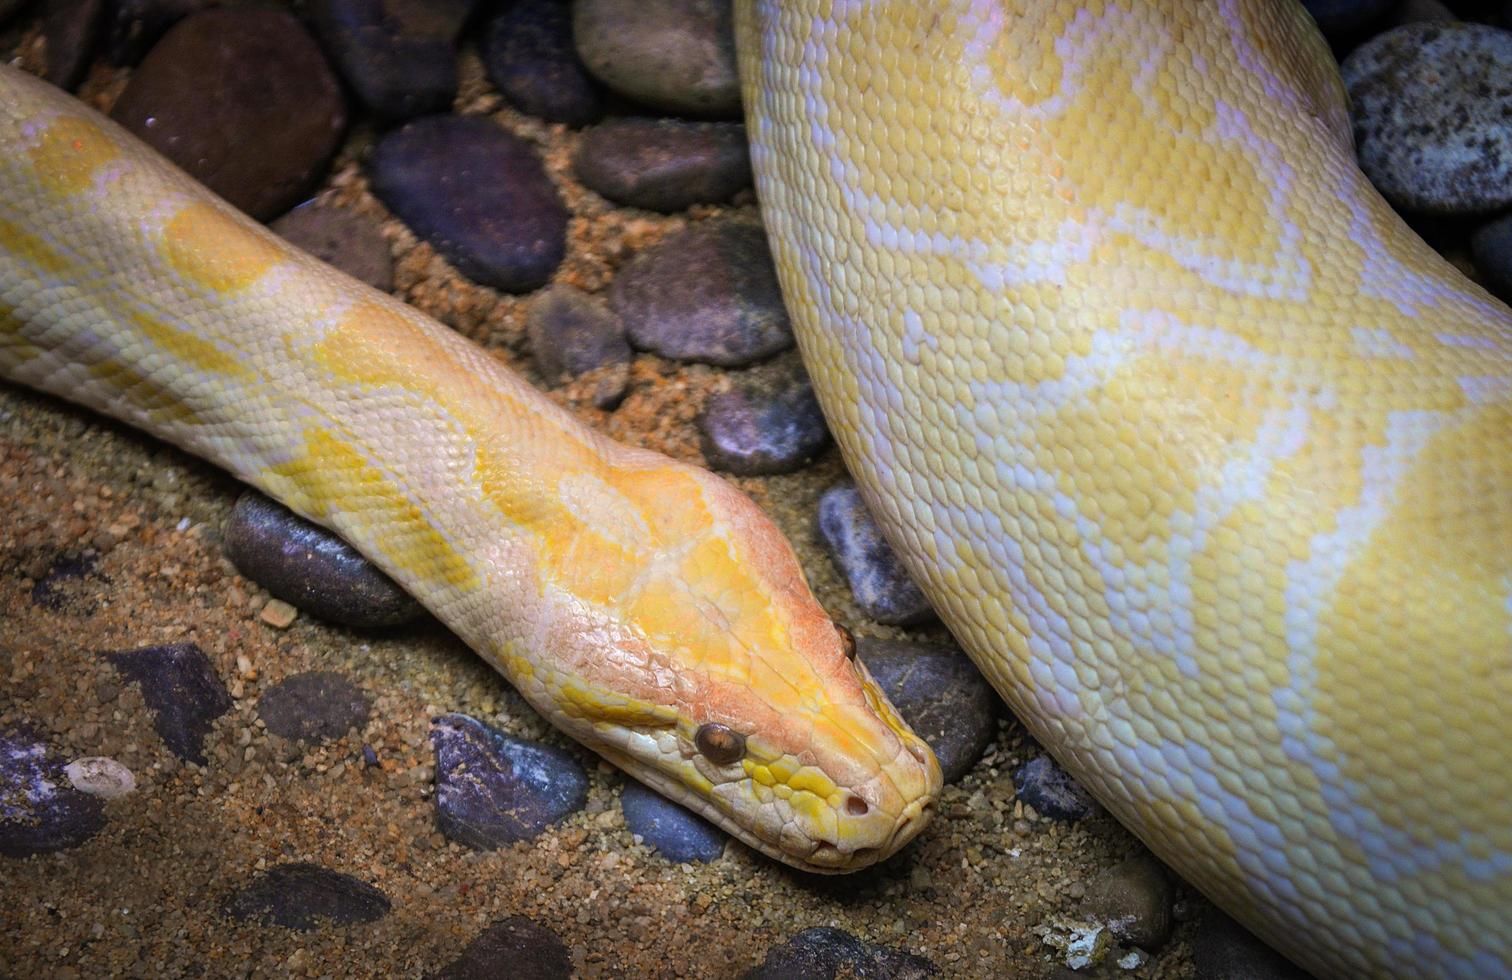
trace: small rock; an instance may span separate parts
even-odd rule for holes
[[[820,536],[836,566],[845,577],[858,607],[869,618],[888,625],[915,625],[931,620],[935,615],[928,600],[909,575],[867,508],[854,484],[845,482],[825,492],[818,505],[818,528]]]
[[[224,684],[207,657],[196,644],[186,643],[104,654],[106,659],[120,672],[140,687],[144,701],[154,716],[154,727],[170,751],[179,758],[202,766],[208,761],[202,746],[216,719],[230,709],[232,701]]]
[[[1118,940],[1151,951],[1157,950],[1170,939],[1173,926],[1174,885],[1164,865],[1146,850],[1141,850],[1100,874],[1092,883],[1083,902],[1083,909],[1086,914],[1107,925]]]
[[[75,847],[99,832],[106,825],[101,800],[71,787],[63,761],[27,726],[0,730],[0,855],[17,858]]]
[[[636,255],[617,275],[610,288],[609,303],[625,325],[632,346],[673,359],[703,362],[728,367],[740,367],[790,348],[794,342],[764,232],[759,225],[741,221],[713,221],[698,224]]]
[[[523,916],[511,916],[494,923],[467,946],[458,959],[432,976],[429,980],[566,980],[574,974],[571,955],[554,931]]]
[[[939,761],[945,781],[953,782],[966,774],[981,755],[995,732],[1000,700],[981,673],[958,647],[863,637],[857,640],[857,659],[867,668],[911,728],[928,743]]]
[[[423,615],[422,607],[389,578],[338,537],[256,492],[247,492],[240,497],[223,526],[223,549],[238,570],[279,598],[328,621],[365,628],[392,626],[412,621]]]
[[[321,260],[365,283],[386,292],[392,288],[393,262],[389,247],[376,222],[365,214],[316,202],[307,202],[272,222],[271,229],[288,241]]]
[[[112,117],[226,200],[259,220],[271,219],[301,201],[322,176],[341,139],[346,124],[346,110],[338,82],[317,45],[294,16],[283,10],[246,7],[208,10],[180,21],[155,45],[132,75],[112,110]]]
[[[1323,33],[1331,38],[1356,33],[1368,27],[1383,16],[1397,0],[1303,0],[1303,4],[1314,19]]]
[[[170,27],[179,21],[210,6],[212,0],[112,0],[110,20],[107,26],[106,55],[110,64],[118,67],[136,64]]]
[[[92,60],[102,34],[106,6],[103,0],[55,0],[49,3],[43,20],[42,35],[45,46],[45,69],[43,77],[52,84],[69,91],[73,90],[83,78]]]
[[[74,586],[95,574],[95,559],[87,555],[63,555],[53,562],[35,583],[31,591],[31,602],[51,611],[59,611],[69,605],[73,599]]]
[[[1060,821],[1077,821],[1093,815],[1100,808],[1094,798],[1069,774],[1047,755],[1041,755],[1027,761],[1012,775],[1019,798],[1043,816]]]
[[[1475,231],[1470,238],[1470,248],[1476,270],[1486,287],[1505,301],[1512,301],[1512,213],[1497,218],[1487,223]]]
[[[762,964],[742,974],[742,980],[795,980],[799,978],[835,978],[842,969],[849,969],[846,975],[877,980],[919,980],[936,975],[939,971],[929,960],[909,952],[865,942],[840,929],[831,927],[816,927],[802,931],[781,945],[769,950]]]
[[[595,397],[595,404],[607,409],[620,403],[628,386],[632,352],[625,338],[623,326],[603,301],[571,285],[559,284],[544,290],[532,300],[527,315],[526,329],[535,366],[548,383],[555,384],[602,367],[619,366],[606,377]]]
[[[323,919],[335,924],[368,923],[388,915],[391,905],[385,894],[373,886],[354,877],[311,863],[283,863],[273,867],[230,895],[222,907],[226,915],[239,920],[257,920],[301,931],[313,930]]]
[[[464,275],[481,284],[512,292],[527,292],[546,284],[565,255],[567,212],[537,153],[529,144],[484,118],[446,115],[416,120],[385,136],[374,151],[369,166],[373,192],[421,238],[430,243]]]
[[[1396,7],[1387,23],[1389,27],[1412,23],[1436,21],[1443,22],[1455,21],[1460,19],[1454,12],[1438,0],[1402,0]]]
[[[1192,939],[1192,955],[1198,976],[1204,980],[1310,980],[1310,976],[1218,909],[1213,908],[1202,918]]]
[[[466,715],[452,713],[437,719],[430,735],[436,751],[436,802],[438,822],[442,834],[478,849],[493,849],[536,837],[549,826],[585,805],[588,779],[580,764],[566,751],[517,739]]]
[[[630,779],[622,792],[621,802],[627,827],[670,861],[681,863],[715,861],[722,856],[728,835],[705,819]]]
[[[107,757],[82,757],[67,764],[65,771],[72,786],[79,791],[107,800],[120,798],[134,792],[136,785],[135,777],[130,769],[115,759]]]
[[[458,89],[456,40],[474,4],[474,0],[314,0],[309,9],[313,24],[340,71],[364,105],[384,119],[395,121],[449,109]]]
[[[808,378],[797,359],[757,369],[740,378],[729,390],[710,397],[698,421],[702,450],[711,467],[744,476],[790,473],[802,468],[830,443],[830,433]]]
[[[693,122],[680,120],[632,118],[607,122],[585,132],[574,157],[574,168],[581,183],[614,203],[669,213],[700,203],[722,203],[752,184],[752,172],[744,125],[736,122]]]
[[[257,712],[270,732],[287,739],[319,744],[340,738],[351,729],[360,729],[367,723],[371,707],[369,698],[363,690],[342,674],[328,671],[311,671],[290,676],[266,691],[257,703]]]
[[[274,598],[269,600],[260,611],[259,618],[262,622],[276,629],[286,629],[293,624],[298,614],[298,609],[286,601]]]
[[[671,113],[730,118],[740,113],[740,93],[736,67],[731,4],[726,0],[642,0],[631,5],[615,0],[579,0],[573,6],[573,34],[580,59],[592,73],[616,92]]]
[[[597,86],[578,58],[572,39],[571,15],[568,4],[559,0],[518,0],[490,22],[483,36],[482,51],[487,74],[507,100],[529,115],[575,127],[589,123],[602,114],[602,100]]]
[[[1512,87],[1502,81],[1512,74],[1512,33],[1484,25],[1431,23],[1408,24],[1380,34],[1355,49],[1340,67],[1350,97],[1359,164],[1380,192],[1399,208],[1441,214],[1472,214],[1497,210],[1512,203]]]

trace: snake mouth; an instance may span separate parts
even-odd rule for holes
[[[934,799],[930,797],[913,801],[904,810],[894,825],[888,838],[880,844],[851,847],[832,841],[819,841],[803,861],[811,870],[824,873],[848,871],[866,867],[890,856],[903,847],[928,824],[933,811]]]

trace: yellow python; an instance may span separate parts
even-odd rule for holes
[[[1512,974],[1512,490],[1512,314],[1428,251],[1372,192],[1354,166],[1341,88],[1316,30],[1290,0],[1022,0],[890,3],[740,3],[738,41],[760,198],[803,349],[836,435],[878,518],[956,635],[1030,728],[1161,857],[1265,938],[1313,970],[1337,975],[1484,976]],[[417,594],[562,728],[757,846],[796,865],[842,870],[885,856],[919,830],[940,781],[933,760],[844,656],[845,641],[809,597],[789,551],[755,509],[714,478],[586,434],[484,355],[408,309],[319,267],[228,211],[104,122],[35,82],[0,72],[0,375],[100,408],[209,458],[342,533]]]

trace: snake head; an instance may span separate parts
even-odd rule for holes
[[[854,640],[831,620],[812,595],[790,545],[758,505],[715,475],[637,451],[601,476],[590,497],[601,511],[589,522],[594,540],[577,542],[553,569],[550,587],[565,592],[547,605],[560,613],[542,642],[555,651],[550,672],[538,666],[517,684],[536,705],[562,728],[640,780],[774,858],[804,870],[830,873],[856,870],[895,853],[925,826],[942,785],[941,769],[928,745],[913,733],[854,654]]]

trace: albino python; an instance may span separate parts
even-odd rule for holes
[[[1292,0],[1025,0],[873,3],[741,2],[736,28],[758,188],[789,306],[828,418],[876,516],[957,637],[1031,730],[1136,834],[1214,900],[1309,969],[1339,975],[1512,975],[1512,424],[1512,313],[1454,271],[1400,223],[1355,168],[1342,90],[1324,42]],[[232,212],[101,118],[35,81],[0,71],[0,375],[103,410],[212,460],[345,536],[412,591],[569,734],[768,853],[811,870],[849,870],[886,856],[920,830],[941,782],[933,758],[846,654],[848,643],[810,597],[790,551],[755,507],[714,477],[588,434],[485,355],[420,315],[317,264]]]

